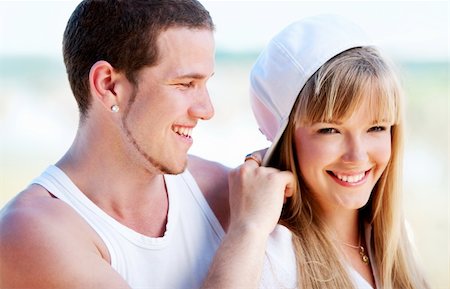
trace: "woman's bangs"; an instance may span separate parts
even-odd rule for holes
[[[315,88],[308,87],[308,82],[300,94],[298,108],[296,112],[296,122],[303,125],[321,122],[327,123],[338,122],[347,119],[358,109],[364,105],[368,104],[370,108],[371,119],[378,123],[385,122],[393,124],[397,124],[400,118],[399,103],[400,99],[399,90],[396,80],[387,75],[374,74],[364,69],[357,69],[353,71],[342,71],[335,74],[333,78],[323,82],[316,80],[317,84]],[[302,97],[303,93],[307,94],[314,93],[314,97]]]
[[[372,120],[377,123],[389,123],[393,125],[399,124],[401,118],[400,115],[400,100],[401,100],[399,88],[395,80],[387,76],[378,77],[374,76],[366,91],[369,92],[366,97],[370,108],[369,112]]]

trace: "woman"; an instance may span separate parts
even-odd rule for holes
[[[297,270],[297,287],[302,288],[403,288],[429,288],[415,260],[412,247],[408,238],[401,203],[401,170],[404,122],[403,117],[402,93],[393,71],[366,37],[359,27],[337,16],[323,15],[302,20],[291,25],[273,38],[256,62],[251,72],[251,90],[252,108],[261,130],[272,143],[264,158],[263,164],[283,170],[291,170],[297,179],[296,193],[285,203],[279,222],[291,230]]]

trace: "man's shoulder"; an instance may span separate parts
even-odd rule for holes
[[[70,207],[60,200],[54,197],[41,186],[33,184],[21,192],[0,211],[0,238],[2,245],[12,242],[12,248],[16,248],[18,244],[23,245],[31,244],[38,241],[41,242],[45,241],[47,242],[56,241],[65,238],[65,235],[70,235],[72,231],[80,229],[83,225],[83,222],[79,215]]]
[[[188,168],[190,172],[193,176],[201,190],[205,196],[218,195],[228,195],[228,174],[231,169],[219,163],[207,160],[196,156],[190,155],[188,163]]]
[[[188,166],[189,170],[196,180],[204,178],[210,180],[215,183],[218,181],[222,181],[228,178],[228,174],[231,169],[220,163],[204,159],[193,155],[189,155]]]
[[[46,221],[47,218],[50,226],[53,220],[58,220],[58,213],[61,209],[61,207],[43,187],[33,184],[13,198],[0,212],[0,223],[3,227],[8,226],[8,232],[15,232],[16,228],[20,227],[20,231],[36,225],[35,223]]]
[[[110,283],[115,280],[125,288],[124,283],[110,267],[104,256],[105,252],[100,238],[86,222],[68,205],[62,201],[52,196],[42,187],[38,185],[32,185],[24,191],[20,193],[0,211],[0,288],[63,288],[63,284],[70,284],[74,288],[92,288],[93,282],[101,282]],[[100,276],[93,279],[91,274],[94,267]]]
[[[223,165],[217,162],[207,160],[193,155],[189,155],[188,168],[206,199],[208,203],[224,228],[228,226],[229,210],[228,191],[228,176],[230,168]]]

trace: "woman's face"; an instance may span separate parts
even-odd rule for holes
[[[324,211],[340,209],[355,210],[361,208],[367,203],[373,188],[386,167],[391,155],[391,128],[392,124],[385,121],[372,119],[369,105],[365,104],[359,108],[347,119],[326,123],[314,123],[310,125],[298,125],[294,135],[296,151],[298,158],[301,174],[310,192]]]

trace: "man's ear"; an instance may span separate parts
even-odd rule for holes
[[[111,110],[113,106],[119,106],[121,101],[120,96],[118,96],[115,90],[116,88],[117,82],[123,80],[123,75],[115,70],[109,62],[101,60],[97,62],[92,66],[90,70],[89,77],[90,91],[93,98],[93,101],[97,101],[103,105],[107,110]]]

